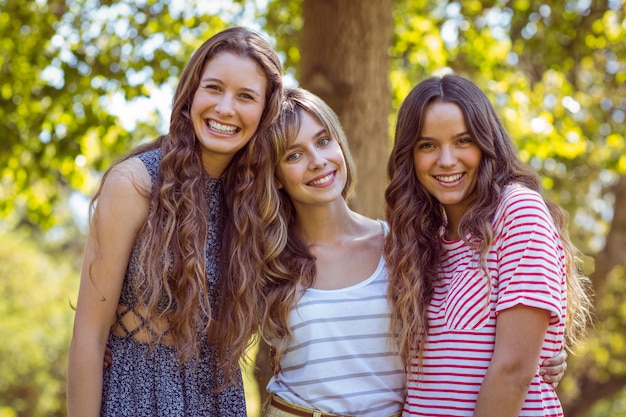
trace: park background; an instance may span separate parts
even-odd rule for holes
[[[287,85],[300,85],[323,97],[339,114],[349,138],[358,169],[359,185],[353,207],[373,217],[380,216],[386,179],[386,162],[392,139],[396,110],[412,86],[429,75],[456,72],[475,81],[495,104],[524,161],[540,172],[548,196],[569,210],[572,238],[583,254],[583,267],[594,282],[594,324],[584,342],[569,354],[567,375],[557,389],[568,417],[625,417],[626,413],[626,24],[624,0],[263,0],[249,1],[227,0],[0,0],[0,325],[0,417],[65,416],[65,375],[86,225],[87,204],[105,167],[133,146],[167,131],[172,93],[184,65],[193,50],[214,33],[231,25],[249,26],[265,34],[281,53]],[[246,367],[246,385],[250,415],[255,417],[262,398],[251,369]]]

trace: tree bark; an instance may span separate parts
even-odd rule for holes
[[[300,84],[326,101],[338,115],[347,135],[351,152],[356,164],[358,182],[355,197],[351,202],[352,207],[358,212],[371,217],[379,217],[382,212],[384,189],[386,185],[386,165],[389,147],[389,128],[388,117],[391,111],[391,96],[389,82],[390,50],[393,32],[393,0],[305,0],[303,4],[304,25],[301,40],[301,61],[299,71]]]

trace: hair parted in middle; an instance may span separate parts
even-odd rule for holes
[[[294,206],[286,191],[279,188],[275,178],[268,193],[268,198],[274,201],[276,216],[273,222],[269,223],[266,232],[267,263],[266,302],[265,309],[262,319],[262,335],[276,347],[276,364],[291,335],[289,323],[289,313],[297,303],[303,292],[313,284],[316,275],[315,258],[310,252],[307,244],[296,225],[296,214]],[[285,89],[279,119],[267,130],[268,140],[271,145],[271,160],[274,173],[289,146],[296,138],[301,128],[303,115],[307,114],[316,119],[324,128],[328,136],[337,142],[343,154],[346,164],[346,183],[342,193],[346,202],[352,197],[355,185],[355,166],[348,147],[347,139],[336,114],[321,98],[302,88]]]
[[[473,242],[466,242],[476,248],[482,268],[486,268],[486,256],[493,242],[492,222],[505,187],[511,183],[518,183],[538,193],[543,197],[560,235],[566,258],[568,297],[567,337],[573,344],[584,329],[589,299],[584,289],[586,278],[581,275],[576,265],[577,253],[568,236],[567,227],[567,213],[557,205],[545,198],[539,176],[519,159],[517,150],[490,101],[475,84],[457,75],[446,75],[442,77],[433,77],[419,83],[408,95],[399,109],[394,144],[388,163],[389,184],[385,194],[386,205],[385,212],[390,228],[384,251],[390,277],[389,298],[392,304],[392,326],[399,336],[400,351],[408,366],[412,352],[421,351],[428,331],[427,309],[433,294],[433,280],[437,278],[439,256],[441,252],[440,232],[446,225],[446,216],[441,204],[417,179],[414,166],[413,151],[422,131],[426,114],[432,104],[438,102],[453,103],[461,109],[468,132],[482,152],[474,199],[462,217],[457,230],[461,237],[473,235]]]
[[[272,180],[272,169],[267,158],[261,158],[268,153],[259,136],[278,116],[283,91],[281,62],[273,46],[258,33],[243,27],[233,27],[218,33],[207,40],[195,51],[184,69],[174,95],[169,132],[153,141],[135,148],[117,163],[150,150],[162,148],[162,160],[156,183],[149,196],[151,209],[140,236],[140,262],[142,269],[134,286],[140,303],[145,304],[147,322],[163,315],[163,305],[167,306],[168,336],[176,347],[180,358],[184,362],[198,356],[198,338],[205,337],[218,346],[221,367],[227,379],[235,380],[241,360],[258,329],[256,320],[262,296],[258,272],[264,263],[260,242],[265,225],[260,185]],[[209,304],[205,259],[206,238],[211,222],[205,195],[204,170],[201,159],[201,151],[190,116],[190,109],[206,63],[223,52],[254,60],[267,79],[264,108],[257,131],[243,148],[238,151],[222,176],[227,213],[221,254],[212,255],[223,259],[223,291],[219,306]],[[92,205],[100,194],[99,190],[92,201]],[[157,344],[161,337],[151,343]]]

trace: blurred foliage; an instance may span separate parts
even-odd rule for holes
[[[301,51],[298,47],[303,0],[234,1],[95,0],[0,0],[0,215],[3,238],[0,244],[0,281],[6,301],[0,309],[0,415],[62,415],[66,348],[71,320],[68,302],[77,279],[67,268],[77,269],[82,240],[67,203],[78,195],[91,195],[104,168],[135,144],[152,138],[167,129],[170,97],[187,58],[204,39],[231,24],[247,25],[266,32],[276,44],[290,78],[296,80]],[[614,214],[615,194],[611,189],[626,173],[626,25],[624,0],[463,0],[397,0],[393,12],[397,26],[391,48],[390,83],[395,110],[415,83],[434,73],[453,71],[475,80],[494,101],[523,158],[541,173],[548,195],[571,213],[571,237],[586,256],[586,271],[593,271],[592,255],[604,249]],[[626,265],[622,255],[622,265],[612,269],[598,298],[596,328],[569,361],[570,367],[559,393],[565,402],[586,394],[582,381],[606,382],[606,392],[587,416],[626,416],[626,339]],[[143,113],[141,119],[126,123],[127,102]],[[28,243],[8,231],[26,229],[35,243]],[[44,255],[44,251],[58,258],[63,254],[73,263],[59,264]],[[389,115],[391,133],[396,114]],[[158,101],[157,110],[149,100]]]
[[[87,0],[65,1],[61,0],[35,1],[0,0],[0,69],[2,105],[0,109],[0,197],[0,216],[10,218],[12,222],[46,229],[56,224],[55,205],[64,203],[73,189],[90,194],[100,172],[111,164],[111,159],[127,151],[133,143],[156,136],[160,115],[155,114],[131,127],[132,134],[111,111],[126,100],[148,99],[162,84],[174,85],[188,56],[205,38],[227,26],[220,17],[190,14],[188,10],[171,10],[168,2],[152,1],[100,2]]]
[[[42,252],[40,248],[20,234],[6,232],[0,242],[0,292],[3,298],[0,309],[0,416],[10,416],[12,412],[20,416],[65,416],[65,375],[67,364],[68,343],[70,335],[73,313],[70,303],[75,297],[78,283],[76,268],[67,262],[61,262]]]

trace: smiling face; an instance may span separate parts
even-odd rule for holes
[[[192,102],[190,114],[196,137],[201,146],[201,156],[204,168],[211,175],[215,177],[220,176],[235,154],[246,145],[258,128],[265,105],[267,79],[261,68],[253,59],[244,57],[228,52],[221,52],[211,59],[205,64],[200,81]]]
[[[276,170],[276,176],[280,188],[284,189],[296,207],[303,205],[316,205],[343,199],[342,192],[346,184],[346,163],[340,146],[336,139],[332,137],[318,120],[307,112],[303,111],[301,119],[301,125],[295,140],[289,146],[280,160]]]
[[[430,104],[425,114],[422,130],[413,150],[414,169],[417,179],[427,191],[437,199],[443,205],[451,225],[456,225],[473,199],[478,177],[480,164],[482,157],[482,152],[468,131],[461,108],[457,104],[446,102],[435,102]]]

